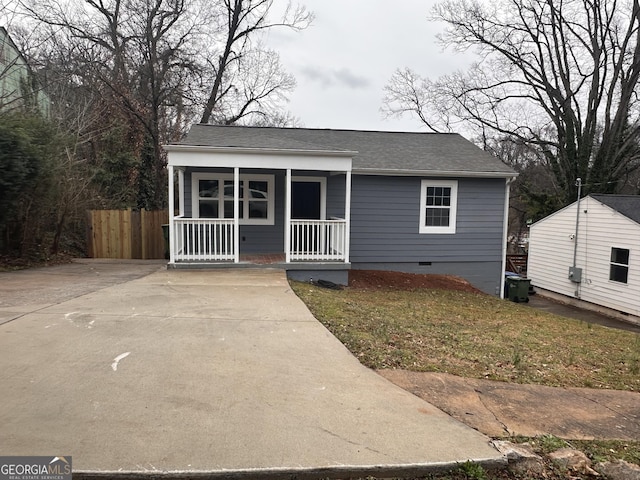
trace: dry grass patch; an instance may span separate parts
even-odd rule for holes
[[[374,369],[395,368],[417,371],[445,372],[465,377],[554,386],[604,388],[634,391],[640,391],[640,336],[542,312],[483,294],[425,288],[402,290],[392,288],[329,290],[298,282],[291,282],[292,287],[319,320],[357,356],[364,365]]]

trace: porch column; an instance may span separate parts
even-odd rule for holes
[[[234,222],[233,231],[234,243],[233,247],[234,249],[234,263],[240,263],[239,246],[239,198],[240,188],[239,171],[239,167],[234,167]]]
[[[169,250],[170,254],[169,263],[174,265],[175,261],[175,251],[174,218],[174,168],[171,164],[168,167],[168,205],[169,227]]]
[[[290,263],[291,259],[291,179],[291,169],[286,169],[285,192],[285,243],[284,241],[285,249],[285,259],[286,263]]]
[[[344,263],[349,263],[350,245],[350,229],[351,207],[351,189],[352,175],[351,171],[347,171],[345,183],[346,183],[345,190],[345,221],[346,225],[345,240],[345,248],[344,257],[345,255]]]

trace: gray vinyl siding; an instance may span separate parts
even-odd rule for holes
[[[421,182],[425,177],[406,177],[353,175],[352,182],[350,260],[353,269],[381,269],[420,273],[448,274],[461,276],[486,293],[496,294],[501,280],[505,187],[505,179],[458,179],[458,199],[456,234],[420,234],[419,227]],[[275,225],[240,225],[240,253],[283,253],[284,247],[285,171],[244,171],[240,174],[275,174]],[[293,172],[293,176],[326,176],[326,218],[345,217],[345,174],[331,175],[324,172]],[[185,173],[185,215],[191,217],[191,173],[198,171],[215,171],[211,169],[187,169]]]
[[[352,180],[351,240],[350,259],[354,269],[378,269],[420,273],[448,274],[461,276],[486,293],[497,294],[501,280],[505,186],[505,179],[458,179],[458,199],[456,234],[419,234],[419,225],[421,177],[383,177],[358,175]]]
[[[354,176],[352,184],[351,239],[351,259],[352,263],[391,262],[492,262],[501,260],[505,193],[505,181],[501,179],[458,179],[458,192],[457,225],[455,234],[419,234],[419,226],[421,177],[408,177]]]
[[[345,175],[334,175],[327,177],[327,200],[326,213],[327,219],[336,218],[345,218]]]

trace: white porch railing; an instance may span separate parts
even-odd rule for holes
[[[175,261],[226,261],[235,259],[234,244],[234,219],[208,219],[174,218],[174,227]]]
[[[291,220],[290,241],[290,248],[289,257],[291,261],[345,261],[347,228],[347,222],[343,219],[337,219],[333,220]]]
[[[174,220],[174,234],[172,246],[174,250],[174,258],[175,262],[196,261],[235,261],[234,242],[234,221],[230,219],[197,219],[177,217]],[[289,261],[345,261],[346,257],[347,233],[347,224],[345,219],[333,219],[331,220],[291,220],[290,227],[290,244]]]

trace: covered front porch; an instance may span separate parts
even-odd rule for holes
[[[348,266],[351,194],[351,159],[353,152],[271,150],[168,145],[169,203],[177,208],[169,220],[170,255],[169,266],[177,268],[202,268],[228,265],[272,264],[289,269],[312,267]]]

